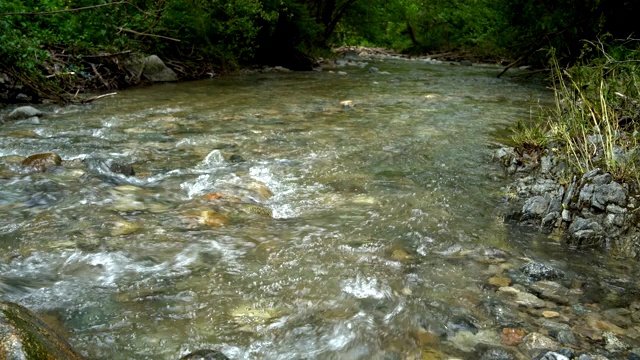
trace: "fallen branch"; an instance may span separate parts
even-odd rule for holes
[[[80,102],[85,103],[89,103],[102,98],[110,96],[114,96],[117,95],[117,92],[112,92],[114,93],[109,93],[85,99],[84,99]]]

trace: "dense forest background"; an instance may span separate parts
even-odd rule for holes
[[[116,74],[120,55],[136,52],[159,55],[184,79],[201,77],[205,74],[218,73],[253,64],[280,65],[299,71],[312,68],[314,57],[326,54],[331,47],[346,45],[376,46],[412,54],[456,52],[484,59],[505,59],[544,67],[548,62],[549,49],[554,48],[557,58],[564,64],[583,60],[591,55],[583,40],[602,39],[604,43],[615,43],[616,49],[633,48],[640,25],[635,18],[640,12],[640,2],[623,0],[319,0],[133,0],[124,1],[91,0],[7,0],[0,2],[0,72],[37,91],[41,95],[65,88],[67,70],[85,77],[83,86],[100,90],[122,86],[125,80],[96,79],[91,73],[102,73],[106,79],[111,71]]]

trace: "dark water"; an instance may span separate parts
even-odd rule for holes
[[[543,86],[508,77],[497,79],[498,68],[439,65],[404,61],[389,61],[372,64],[391,74],[370,74],[358,67],[346,67],[347,76],[329,72],[253,74],[128,90],[90,106],[59,109],[36,124],[14,121],[0,126],[0,294],[2,299],[19,302],[41,313],[67,330],[72,344],[92,359],[174,359],[199,348],[218,348],[234,359],[421,359],[436,351],[461,357],[473,352],[446,334],[428,345],[416,340],[416,329],[439,326],[455,315],[471,316],[481,327],[480,343],[499,344],[499,330],[479,305],[494,291],[484,286],[489,276],[505,269],[476,259],[488,248],[504,249],[515,264],[527,257],[545,262],[607,288],[595,300],[615,306],[639,285],[630,275],[636,268],[593,253],[571,251],[555,240],[508,226],[500,216],[499,206],[507,180],[490,158],[496,134],[519,119],[527,119],[552,96]],[[45,173],[27,173],[19,165],[24,156],[53,151],[66,160],[64,168]],[[101,165],[107,160],[133,164],[138,176],[129,178],[109,173]],[[339,106],[342,100],[353,100],[353,108]]]

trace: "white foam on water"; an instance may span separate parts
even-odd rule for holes
[[[342,282],[342,291],[354,296],[355,297],[361,299],[367,298],[382,299],[391,295],[391,289],[387,286],[379,283],[377,279],[373,278],[363,278],[359,276],[355,279],[350,279]]]
[[[200,195],[204,193],[213,186],[214,182],[212,179],[211,175],[201,175],[194,180],[184,182],[180,184],[180,188],[187,191],[187,195],[190,199],[195,196]]]

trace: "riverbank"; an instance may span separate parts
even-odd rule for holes
[[[589,45],[597,56],[568,68],[562,68],[551,54],[551,80],[555,98],[554,106],[540,110],[527,122],[519,122],[514,128],[514,147],[497,149],[494,157],[503,165],[513,181],[506,189],[507,217],[521,224],[531,225],[565,239],[573,247],[599,247],[616,256],[636,259],[640,253],[640,235],[638,207],[640,203],[640,149],[639,145],[640,103],[640,89],[633,85],[639,81],[637,63],[640,53],[638,49],[596,43]]]

